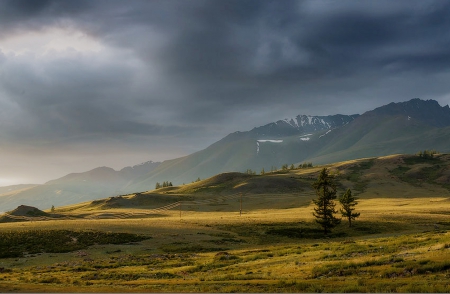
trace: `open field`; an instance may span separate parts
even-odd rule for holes
[[[360,199],[357,208],[361,215],[349,229],[345,221],[326,237],[313,222],[311,200],[314,196],[310,185],[320,168],[300,169],[262,176],[226,175],[220,181],[214,178],[180,187],[168,188],[142,195],[132,195],[58,208],[54,212],[61,217],[55,220],[0,223],[1,238],[54,233],[62,238],[74,231],[99,235],[98,241],[93,245],[81,242],[82,234],[70,237],[77,250],[65,252],[50,252],[44,245],[35,252],[28,251],[17,257],[0,259],[0,292],[27,292],[242,292],[450,292],[450,195],[445,178],[449,168],[447,155],[443,155],[436,161],[424,162],[397,156],[342,163],[330,166],[341,183],[340,192],[350,186]],[[114,244],[107,240],[116,233],[130,233]],[[171,203],[182,204],[169,209],[156,210]],[[242,216],[239,212],[241,196],[242,192]],[[107,237],[95,232],[109,232]],[[21,244],[31,242],[24,237]],[[263,188],[269,182],[271,187]]]

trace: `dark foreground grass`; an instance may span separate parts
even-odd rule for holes
[[[79,231],[57,230],[35,230],[31,231],[0,232],[0,258],[17,257],[22,257],[26,254],[47,253],[61,253],[84,249],[95,244],[122,244],[132,242],[137,242],[151,238],[147,236],[125,233],[117,233],[94,231]]]

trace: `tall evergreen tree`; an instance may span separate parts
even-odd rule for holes
[[[353,196],[351,191],[352,190],[348,189],[347,190],[340,198],[339,196],[339,202],[341,203],[342,207],[340,211],[343,217],[347,218],[349,223],[349,227],[352,227],[352,220],[354,220],[361,215],[358,213],[354,212],[355,208],[355,206],[359,203],[355,200],[357,200],[357,198]]]
[[[322,227],[325,234],[330,233],[332,229],[342,221],[334,216],[337,212],[335,209],[335,204],[334,200],[336,199],[336,186],[334,178],[331,174],[330,176],[328,169],[323,168],[319,175],[317,180],[312,185],[315,190],[318,199],[313,199],[313,201],[316,206],[313,213],[316,219],[315,221]]]

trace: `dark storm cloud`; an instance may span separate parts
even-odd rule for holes
[[[139,120],[139,110],[134,108],[133,103],[134,97],[129,97],[134,77],[133,68],[127,67],[113,61],[107,64],[97,63],[90,64],[79,60],[65,58],[60,60],[38,64],[38,68],[26,65],[18,67],[5,65],[4,72],[10,76],[2,78],[0,84],[14,103],[20,110],[17,115],[18,121],[8,130],[10,136],[18,136],[30,138],[42,138],[50,141],[63,137],[72,138],[79,140],[94,134],[102,136],[112,136],[145,135],[150,136],[183,132],[189,129],[172,125],[159,125],[153,122]]]
[[[119,1],[10,1],[2,2],[4,14],[10,16],[8,22],[23,27],[22,21],[50,26],[55,19],[66,19],[109,44],[133,50],[139,59],[148,66],[156,69],[162,80],[161,87],[179,87],[178,94],[168,95],[162,90],[148,89],[150,95],[137,94],[133,102],[146,106],[156,103],[169,107],[170,103],[181,105],[178,117],[187,121],[204,122],[214,118],[227,118],[240,109],[254,107],[255,103],[272,103],[276,94],[278,102],[312,109],[317,95],[329,95],[326,88],[343,92],[358,91],[371,85],[360,76],[365,75],[376,84],[386,79],[386,75],[407,71],[420,73],[426,71],[432,74],[447,70],[449,60],[448,47],[450,40],[450,3],[443,1],[361,1],[357,3],[353,1],[243,1],[130,1],[127,5]],[[359,84],[350,85],[343,80],[352,78],[363,79]],[[101,74],[113,84],[121,84],[117,79],[108,77],[109,72]],[[100,77],[90,82],[104,88]],[[342,104],[352,97],[335,96]],[[215,109],[214,114],[204,108]],[[343,82],[341,88],[335,82]]]
[[[80,140],[101,145],[105,138],[115,138],[115,142],[134,141],[151,147],[155,141],[183,139],[190,151],[202,148],[233,131],[244,130],[288,116],[307,114],[359,113],[392,101],[404,101],[416,97],[437,99],[442,105],[450,102],[450,52],[450,3],[446,1],[326,1],[195,0],[123,1],[34,1],[2,0],[0,6],[0,110],[2,127],[0,136],[14,146],[13,142],[49,145],[59,142],[71,143]],[[53,33],[55,28],[64,30],[60,36],[86,34],[87,43],[78,48],[47,50],[45,46],[39,48],[40,34]],[[27,38],[29,32],[36,32],[36,47],[23,52],[8,52],[4,44],[17,37]]]
[[[253,107],[259,103],[271,103],[276,95],[278,104],[294,102],[297,107],[305,106],[312,110],[317,95],[331,95],[336,89],[340,92],[352,92],[389,79],[388,75],[407,71],[421,73],[426,69],[436,74],[448,67],[447,51],[449,38],[448,22],[449,6],[446,2],[402,2],[400,8],[398,3],[378,2],[378,8],[371,1],[369,7],[353,7],[354,2],[348,2],[336,12],[333,2],[322,2],[327,4],[321,11],[307,8],[321,2],[316,1],[305,2],[287,1],[280,2],[240,1],[241,5],[226,1],[220,5],[210,1],[191,16],[182,15],[181,25],[162,54],[164,68],[183,86],[187,83],[186,91],[194,100],[189,99],[186,106],[194,101],[216,105],[216,109],[223,105],[228,105],[221,112],[225,118],[243,107]],[[186,108],[185,116],[197,119],[208,115],[208,111],[199,116],[198,108]],[[349,95],[335,95],[335,103],[351,103]],[[366,74],[366,79],[352,85],[342,79],[361,79]],[[387,97],[382,103],[395,99],[408,99],[409,92],[402,97]],[[184,26],[185,17],[193,22],[193,26]],[[388,10],[390,6],[397,6],[393,11]],[[343,82],[341,88],[336,82]],[[325,88],[332,84],[330,91]],[[444,87],[443,94],[449,89]],[[301,96],[300,103],[295,101]]]
[[[57,24],[61,25],[60,21],[64,17],[78,16],[89,9],[90,5],[89,1],[82,0],[72,1],[37,0],[36,0],[2,0],[0,3],[0,22],[2,26],[2,30],[0,33],[0,37],[7,35],[13,34],[20,30],[38,30],[45,26]]]

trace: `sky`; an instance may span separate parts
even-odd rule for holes
[[[107,166],[118,169],[150,160],[159,161],[181,157],[203,149],[232,132],[243,131],[278,120],[302,114],[319,115],[362,113],[382,105],[416,98],[437,100],[443,106],[450,103],[450,1],[404,0],[350,1],[306,0],[302,1],[230,0],[121,0],[66,1],[38,0],[0,0],[0,186],[22,183],[43,183],[72,172],[83,172],[99,166]]]

